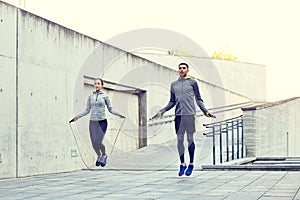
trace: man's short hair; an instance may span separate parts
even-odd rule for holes
[[[181,65],[185,65],[188,69],[189,67],[187,63],[186,63],[181,63],[177,66],[179,67]]]

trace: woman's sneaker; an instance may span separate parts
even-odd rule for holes
[[[194,165],[190,165],[192,164],[188,165],[188,167],[185,173],[186,176],[190,176],[191,175],[193,171]]]
[[[100,166],[102,158],[102,156],[100,154],[97,158],[95,165],[98,166]]]
[[[107,159],[107,155],[105,155],[101,157],[100,163],[101,167],[104,167],[106,165]]]
[[[178,176],[182,176],[184,173],[187,167],[185,164],[184,165],[180,165],[180,169],[178,175]]]

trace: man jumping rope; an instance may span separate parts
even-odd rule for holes
[[[187,75],[189,71],[189,67],[187,63],[180,63],[178,66],[179,79],[173,82],[172,81],[170,92],[170,100],[166,107],[162,108],[156,115],[156,117],[160,117],[166,112],[175,106],[175,128],[177,136],[177,147],[181,163],[179,172],[177,176],[182,176],[184,173],[187,177],[191,175],[194,168],[194,159],[195,145],[194,141],[195,125],[195,120],[196,110],[194,100],[197,104],[206,117],[214,117],[205,107],[201,98],[197,82],[193,79]],[[190,158],[190,162],[188,166],[186,166],[184,156],[185,147],[184,146],[184,135],[187,131],[188,150]]]

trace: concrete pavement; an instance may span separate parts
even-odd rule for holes
[[[169,143],[157,145],[151,145],[135,152],[127,153],[117,156],[109,156],[107,167],[101,168],[94,168],[64,173],[40,175],[29,177],[20,178],[0,179],[0,200],[35,199],[41,200],[46,199],[70,199],[74,200],[93,199],[119,199],[123,200],[136,199],[156,199],[160,200],[167,199],[205,199],[248,200],[258,199],[262,200],[275,199],[300,200],[300,171],[255,171],[251,170],[235,171],[220,170],[212,171],[203,171],[202,166],[206,163],[210,163],[209,145],[197,145],[195,157],[196,155],[195,169],[191,177],[177,177],[179,165],[176,144],[174,141]],[[201,141],[197,144],[209,144],[210,142]]]
[[[0,180],[0,199],[37,199],[41,200],[46,199],[70,199],[74,200],[79,199],[124,199],[217,199],[229,199],[236,200],[241,199],[246,200],[261,199],[259,200],[276,199],[281,199],[293,200],[300,199],[300,172],[298,171],[229,171],[207,171],[195,170],[191,177],[177,177],[177,171],[172,170],[154,171],[134,171],[116,170],[99,168],[99,170],[92,171],[88,170],[83,170],[65,173],[43,175],[21,178],[4,179]]]

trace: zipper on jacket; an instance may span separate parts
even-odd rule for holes
[[[96,94],[96,101],[97,101],[99,93],[97,91]]]

